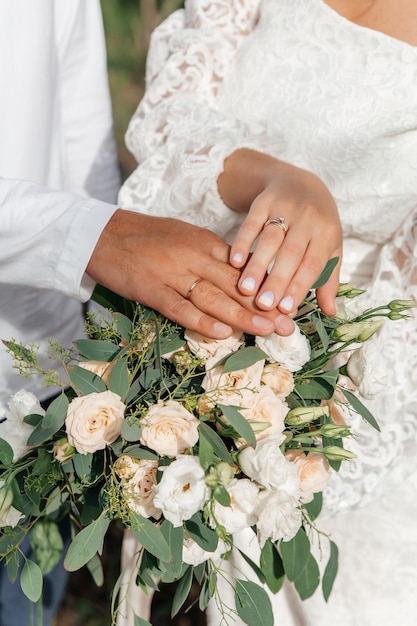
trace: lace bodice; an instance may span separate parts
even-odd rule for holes
[[[216,182],[226,156],[241,146],[263,151],[316,173],[325,181],[337,201],[346,238],[343,280],[354,280],[368,287],[372,302],[385,302],[394,297],[409,298],[416,292],[417,221],[417,48],[348,21],[319,0],[188,0],[184,9],[173,14],[153,35],[148,61],[146,94],[128,128],[127,143],[140,164],[119,192],[121,206],[184,219],[209,228],[226,237],[239,223],[240,217],[221,202]],[[381,435],[357,418],[352,418],[357,437],[350,444],[360,457],[334,477],[325,496],[327,514],[375,499],[410,473],[417,434],[417,343],[415,322],[387,324],[380,336],[381,357],[390,365],[390,389],[369,403],[383,430]]]

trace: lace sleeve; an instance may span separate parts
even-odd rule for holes
[[[242,218],[224,205],[217,191],[217,179],[222,170],[225,157],[240,147],[258,147],[268,145],[265,130],[261,124],[247,125],[235,118],[221,112],[216,105],[219,88],[241,44],[254,28],[258,18],[260,0],[189,0],[183,9],[174,13],[153,33],[147,63],[147,87],[145,95],[130,123],[126,137],[127,146],[134,155],[139,165],[120,190],[119,203],[123,208],[179,218],[213,230],[223,236]]]
[[[347,417],[356,434],[347,446],[357,454],[358,458],[353,461],[342,464],[341,470],[333,475],[325,496],[325,514],[333,514],[339,510],[365,504],[371,500],[382,497],[391,489],[395,489],[410,475],[417,465],[415,450],[417,439],[417,322],[416,309],[410,309],[410,320],[387,321],[375,338],[378,356],[387,372],[386,389],[371,400],[363,400],[376,418],[381,429],[380,434],[355,414]],[[367,288],[373,306],[397,299],[417,300],[417,210],[415,209],[391,241],[382,248],[372,282]]]

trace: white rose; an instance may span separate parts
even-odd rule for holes
[[[205,482],[204,477],[204,471],[201,466],[197,457],[189,456],[183,456],[172,462],[170,465],[163,468],[163,475],[159,483],[155,489],[156,493],[154,501],[155,506],[161,509],[165,518],[171,521],[174,527],[181,526],[184,520],[190,519],[196,512],[202,509],[210,494],[210,491]]]
[[[118,395],[108,390],[100,393],[95,392],[81,397],[74,398],[69,405],[65,423],[69,444],[82,454],[93,453],[98,450],[103,449],[119,437],[124,419],[125,406]]]
[[[255,508],[257,495],[259,490],[255,483],[247,479],[233,479],[226,488],[230,496],[230,506],[223,506],[215,500],[213,508],[213,517],[211,520],[211,525],[214,529],[218,523],[226,528],[226,532],[231,534],[252,526],[256,521]]]
[[[293,391],[294,385],[294,379],[292,373],[287,369],[278,364],[274,363],[275,364],[269,364],[265,366],[262,375],[262,383],[270,387],[278,397],[284,399]]]
[[[259,392],[253,394],[252,404],[250,408],[241,410],[241,414],[250,422],[254,422],[254,429],[255,430],[257,442],[276,433],[281,434],[284,429],[284,420],[289,408],[287,404],[282,400],[267,386],[262,386]],[[268,428],[257,431],[256,424],[268,424]]]
[[[365,343],[351,355],[347,364],[347,371],[350,378],[357,387],[360,394],[366,399],[370,399],[386,388],[388,376],[387,370],[376,341],[370,340]]]
[[[243,369],[224,373],[223,365],[216,367],[207,371],[202,383],[202,386],[211,401],[228,405],[247,406],[251,406],[253,399],[253,392],[260,390],[261,378],[264,365],[264,361],[259,361],[251,366]]]
[[[13,461],[17,460],[26,454],[31,449],[27,444],[27,440],[33,431],[34,427],[24,422],[24,418],[28,415],[32,414],[36,414],[44,416],[45,412],[34,394],[25,390],[20,390],[10,398],[8,403],[9,411],[6,411],[6,420],[0,424],[0,437],[9,443],[13,450]]]
[[[93,360],[88,360],[86,361],[80,361],[76,364],[80,367],[89,371],[98,376],[108,385],[110,373],[116,364],[116,361],[110,362],[104,362]]]
[[[238,457],[238,463],[245,474],[267,489],[278,489],[286,491],[298,499],[300,484],[297,468],[287,460],[280,450],[280,446],[285,438],[281,435],[272,435],[268,438],[258,442],[255,449],[249,446],[240,451]]]
[[[257,507],[258,520],[256,525],[259,542],[262,548],[268,538],[275,542],[280,540],[289,541],[294,537],[300,528],[302,521],[302,514],[298,506],[297,499],[286,492],[281,490],[275,491],[267,490],[259,493]]]
[[[301,332],[297,325],[291,335],[285,337],[274,333],[266,337],[256,337],[256,344],[269,356],[272,361],[280,364],[292,372],[300,370],[310,357],[310,345],[308,340]]]
[[[208,338],[194,331],[186,330],[185,335],[184,336],[191,352],[201,358],[206,360],[214,358],[217,361],[223,357],[236,351],[243,343],[243,332],[235,330],[229,338],[222,340]]]
[[[175,457],[195,445],[198,440],[198,430],[199,420],[191,413],[185,409],[181,403],[174,401],[165,401],[152,406],[146,415],[142,420],[142,432],[140,440],[141,444],[150,448],[162,456]]]
[[[206,551],[202,548],[190,537],[186,535],[183,542],[182,559],[183,562],[191,565],[196,566],[208,560],[219,560],[222,555],[228,551],[226,544],[219,538],[216,550],[213,552]]]
[[[157,461],[141,459],[136,464],[136,470],[133,476],[128,479],[124,484],[124,490],[130,508],[137,513],[147,518],[152,517],[158,520],[161,515],[161,510],[155,506],[154,500],[155,496],[155,487],[157,483],[157,473],[158,465]]]
[[[315,493],[324,491],[327,485],[331,472],[330,466],[328,461],[321,453],[312,451],[306,454],[302,451],[290,450],[285,455],[288,460],[295,464],[298,470],[300,481],[300,498],[301,502],[306,503],[312,501]]]

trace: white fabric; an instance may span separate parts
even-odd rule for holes
[[[372,304],[416,296],[417,254],[417,48],[386,35],[351,23],[319,0],[187,0],[184,10],[177,11],[154,33],[148,58],[147,92],[131,122],[126,141],[140,164],[121,190],[119,198],[124,207],[185,219],[229,237],[241,219],[223,204],[215,183],[226,156],[239,147],[252,147],[312,171],[323,179],[337,201],[346,238],[343,277],[367,288]],[[417,536],[415,532],[417,501],[415,497],[417,425],[417,336],[415,319],[409,322],[387,322],[378,339],[381,357],[389,366],[388,390],[367,403],[380,422],[381,435],[356,416],[350,417],[356,436],[349,445],[360,457],[334,476],[325,495],[325,510],[319,525],[326,528],[340,547],[341,570],[328,605],[323,602],[319,590],[311,600],[300,603],[291,589],[273,598],[278,626],[302,625],[391,626],[399,619],[406,626],[417,624]],[[221,620],[212,606],[211,625],[218,626]]]
[[[95,0],[3,0],[0,4],[0,83],[2,90],[0,108],[0,337],[43,345],[46,336],[51,336],[68,346],[82,331],[81,301],[88,300],[94,285],[84,272],[99,235],[113,213],[119,184],[119,176],[112,132],[111,108],[108,87],[103,29],[99,2]],[[0,417],[10,395],[22,387],[38,392],[40,380],[20,378],[12,367],[12,360],[1,343],[0,348]],[[51,394],[51,389],[38,394],[41,398]]]

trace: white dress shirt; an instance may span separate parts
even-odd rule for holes
[[[120,181],[113,137],[111,107],[108,86],[102,19],[98,0],[3,0],[0,4],[0,268],[0,338],[44,345],[48,335],[67,345],[82,333],[81,303],[90,297],[94,284],[84,272],[99,235],[116,209],[114,204]],[[12,367],[13,361],[2,344],[0,350],[0,418],[11,394],[23,387],[33,391],[42,399],[51,394],[51,389],[40,389],[40,379],[23,379]]]

